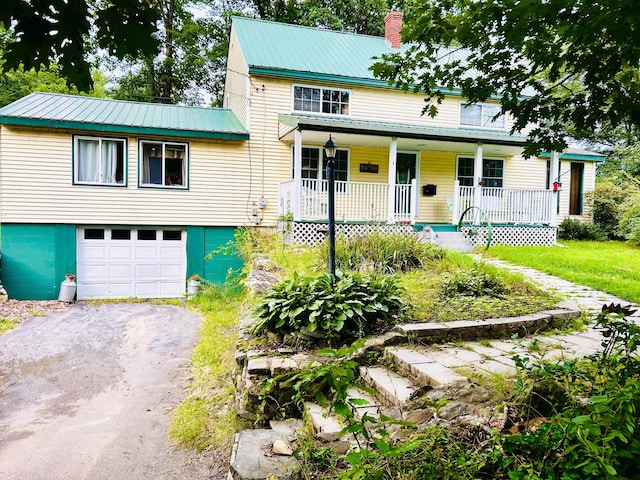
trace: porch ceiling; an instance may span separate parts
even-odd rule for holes
[[[387,148],[392,137],[397,138],[397,149],[404,150],[449,151],[473,154],[478,143],[483,143],[484,154],[505,155],[519,154],[526,143],[526,136],[513,136],[500,132],[482,130],[432,127],[382,122],[375,122],[327,117],[279,114],[280,140],[288,142],[294,142],[294,132],[297,128],[303,132],[303,141],[307,144],[324,144],[330,133],[338,146],[363,146]]]

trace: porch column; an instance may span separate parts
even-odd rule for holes
[[[302,188],[302,133],[300,130],[296,129],[294,133],[294,188],[293,211],[294,221],[301,221]]]
[[[560,181],[559,175],[560,159],[559,151],[552,151],[551,153],[549,182],[548,189],[553,191],[553,184]],[[558,225],[558,208],[560,196],[560,191],[555,191],[553,194],[553,201],[551,202],[550,225],[554,227]]]
[[[481,202],[482,196],[482,185],[483,163],[483,145],[479,142],[476,147],[476,151],[474,161],[474,196],[473,205],[482,208]]]
[[[397,137],[392,137],[389,147],[389,157],[388,161],[389,165],[388,172],[388,183],[389,187],[388,194],[388,223],[395,224],[395,195],[396,173],[397,151]]]

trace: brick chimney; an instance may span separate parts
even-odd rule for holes
[[[401,45],[401,38],[400,33],[402,26],[403,13],[398,11],[394,11],[387,14],[384,19],[385,25],[385,43],[393,49],[400,49]]]

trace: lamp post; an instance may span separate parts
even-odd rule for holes
[[[327,171],[328,193],[328,247],[329,269],[330,276],[333,278],[335,275],[335,198],[334,175],[335,156],[337,148],[330,135],[329,139],[324,146],[325,154],[327,158]]]

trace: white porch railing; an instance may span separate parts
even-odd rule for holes
[[[347,222],[384,222],[388,221],[389,203],[389,185],[384,183],[376,183],[335,181],[335,215],[336,221]],[[295,179],[279,184],[279,215],[283,217],[296,211],[296,201],[300,201],[300,218],[296,219],[305,221],[328,220],[328,184],[327,180],[301,179],[300,200],[296,199],[295,190]],[[393,222],[414,223],[416,208],[415,181],[414,184],[402,185],[396,185],[395,196],[395,212],[393,216]]]
[[[478,206],[487,214],[491,223],[496,224],[555,225],[556,220],[554,196],[554,191],[542,189],[515,189],[488,187],[473,187],[459,186],[458,195],[454,204],[452,223],[457,224],[462,214],[471,206]]]

